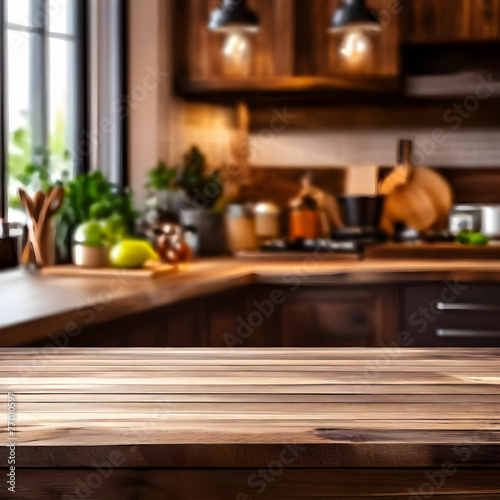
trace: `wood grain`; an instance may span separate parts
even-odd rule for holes
[[[455,243],[388,243],[367,247],[365,250],[365,259],[372,259],[441,259],[445,260],[454,259],[461,259],[496,260],[500,259],[500,245],[492,243],[484,247],[479,247],[471,245],[462,245]]]
[[[365,466],[377,455],[371,466],[395,466],[393,453],[407,446],[419,451],[404,460],[406,467],[437,466],[427,447],[438,450],[441,455],[452,451],[459,440],[477,447],[481,465],[497,465],[500,461],[500,371],[497,364],[500,349],[479,349],[472,353],[461,349],[427,350],[394,350],[384,355],[380,350],[360,349],[321,350],[317,349],[247,349],[235,351],[224,349],[65,349],[49,352],[36,349],[0,349],[0,390],[17,394],[17,428],[22,466],[33,466],[38,448],[54,451],[61,447],[68,452],[72,447],[85,448],[91,460],[93,447],[155,446],[168,458],[170,446],[176,445],[176,450],[204,445],[204,454],[190,454],[189,465],[177,461],[177,466],[245,467],[249,463],[244,452],[246,446],[260,445],[263,451],[287,444],[321,445],[321,458],[314,454],[300,463],[305,467],[331,460],[329,467],[354,466],[357,460]],[[363,458],[345,457],[335,451],[340,446],[363,447]],[[226,447],[243,452],[240,457],[227,456],[225,465],[219,453]],[[216,448],[212,463],[208,455],[211,445]]]
[[[314,185],[319,186],[327,192],[333,195],[339,195],[344,192],[346,177],[346,169],[317,169],[313,170],[304,168],[256,167],[249,168],[250,184],[243,188],[241,195],[245,201],[254,202],[265,200],[274,202],[286,212],[290,199],[296,197],[301,188],[301,179],[308,173],[312,174],[312,181]],[[288,214],[284,212],[283,216],[286,220]],[[284,221],[283,226],[286,226],[286,221]],[[267,124],[269,126],[269,117]]]
[[[380,97],[375,105],[373,101],[360,104],[359,96],[353,94],[350,99],[347,95],[343,100],[332,105],[326,105],[324,101],[320,106],[286,102],[288,113],[293,114],[294,118],[287,125],[287,130],[319,129],[324,130],[343,130],[386,129],[390,130],[398,127],[411,129],[418,128],[435,128],[439,124],[444,125],[443,116],[455,103],[457,99],[424,101],[416,99],[399,99],[394,96],[384,100]],[[482,106],[464,122],[463,128],[497,128],[500,109],[500,102],[496,100],[490,100],[487,106]],[[445,168],[444,170],[454,174],[459,182],[463,171],[462,187],[466,186],[467,182],[480,183],[485,187],[486,175],[490,174],[490,179],[495,179],[495,187],[498,186],[498,169],[492,168],[477,168],[473,165],[468,168]],[[261,106],[253,105],[251,110],[250,123],[251,131],[258,131],[263,128],[269,127],[269,123],[273,116],[273,107],[268,104]],[[492,195],[497,191],[492,187],[490,191]]]
[[[409,43],[439,43],[483,41],[498,41],[500,37],[500,0],[421,0],[417,1],[405,0],[401,3],[404,7],[401,15],[402,19],[402,41]]]
[[[249,0],[248,6],[259,15],[260,32],[252,36],[253,56],[250,76],[225,75],[221,54],[224,36],[207,29],[210,12],[219,5],[211,0],[176,0],[174,10],[176,17],[174,40],[180,52],[174,57],[177,89],[183,95],[226,95],[258,94],[263,92],[287,94],[294,93],[302,94],[327,90],[350,90],[384,92],[396,91],[400,88],[399,73],[399,16],[393,16],[380,35],[372,40],[374,55],[355,67],[339,57],[340,38],[329,35],[328,26],[332,13],[339,5],[339,0]],[[392,0],[370,0],[370,7],[385,10]]]
[[[433,478],[440,479],[435,498],[485,500],[498,497],[500,458],[500,349],[382,350],[368,349],[62,349],[55,351],[32,349],[0,349],[0,393],[16,393],[17,493],[23,499],[51,500],[81,495],[98,500],[151,500],[167,498],[178,500],[248,500],[256,496],[264,499],[407,498]],[[0,447],[0,461],[6,464],[8,448]],[[270,481],[257,482],[262,471],[269,472]],[[6,397],[0,407],[6,411]]]
[[[187,46],[187,52],[183,55],[186,59],[180,68],[183,72],[177,75],[189,81],[194,80],[211,81],[212,79],[224,76],[221,53],[224,35],[210,31],[207,26],[211,11],[219,5],[211,0],[176,0],[177,4],[187,4],[184,8],[178,7],[179,25],[175,27],[177,31],[176,40]],[[261,28],[259,33],[252,36],[253,52],[254,53],[251,73],[254,78],[264,78],[286,74],[290,74],[291,67],[290,60],[292,54],[290,50],[293,33],[290,29],[282,29],[292,25],[289,0],[273,2],[266,0],[251,0],[247,5],[259,15]]]
[[[48,266],[41,269],[40,273],[44,276],[82,277],[93,278],[106,278],[111,279],[115,278],[119,275],[124,279],[153,279],[176,272],[177,268],[175,266],[168,264],[153,263],[139,269],[123,269],[119,270],[111,268],[86,268],[73,265],[68,265]]]
[[[423,471],[416,469],[397,471],[379,471],[375,475],[372,470],[358,469],[338,471],[313,469],[274,471],[274,475],[269,474],[269,481],[260,482],[255,469],[194,471],[190,470],[114,470],[109,478],[100,482],[87,470],[55,470],[41,471],[34,469],[19,472],[18,482],[21,486],[18,491],[22,499],[53,500],[63,493],[74,495],[80,482],[101,485],[90,491],[92,500],[246,500],[252,498],[267,500],[275,499],[298,500],[366,500],[370,498],[381,500],[409,500],[412,490],[418,491],[422,485],[429,483],[428,477],[439,477],[440,470]],[[469,470],[450,474],[440,488],[434,488],[433,498],[453,500],[498,500],[500,490],[495,471],[480,471]],[[39,487],[33,492],[34,483]]]
[[[296,56],[296,72],[300,75],[339,75],[355,77],[362,76],[366,78],[375,77],[396,78],[400,75],[399,52],[399,31],[400,21],[398,12],[384,17],[384,23],[382,31],[378,36],[371,36],[367,37],[371,52],[369,57],[355,64],[352,60],[341,56],[339,49],[344,36],[333,35],[328,32],[329,23],[333,14],[341,5],[341,0],[295,0],[296,20],[295,30],[296,34],[295,52]],[[367,7],[378,12],[390,12],[392,4],[391,0],[369,0]]]

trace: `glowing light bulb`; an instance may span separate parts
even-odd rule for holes
[[[361,31],[355,30],[346,35],[340,47],[340,52],[344,57],[352,59],[360,59],[364,57],[368,52],[370,48],[370,41],[365,34]]]
[[[232,32],[227,35],[222,48],[222,53],[224,64],[224,71],[227,76],[249,76],[251,67],[252,53],[252,46],[251,41],[248,36],[241,32]]]

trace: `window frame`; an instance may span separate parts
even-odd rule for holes
[[[7,165],[7,143],[8,139],[7,132],[7,108],[5,86],[6,88],[6,32],[5,28],[6,22],[6,1],[0,0],[0,218],[7,222],[8,212],[8,206]]]
[[[91,127],[93,122],[91,93],[93,73],[91,42],[92,0],[77,0],[76,24],[74,38],[76,42],[76,69],[75,73],[77,98],[75,110],[76,132],[74,154],[74,173],[77,175],[91,171],[93,153],[89,138],[92,132]],[[0,218],[7,220],[8,210],[8,147],[9,141],[7,84],[8,83],[7,46],[7,0],[0,0]],[[44,89],[37,94],[44,96],[44,103],[37,99],[32,105],[41,111],[38,120],[40,124],[37,129],[32,131],[34,144],[36,137],[42,137],[42,145],[47,145],[49,138],[49,66],[50,62],[47,48],[49,37],[59,36],[48,32],[45,18],[42,14],[43,25],[35,28],[27,28],[21,25],[22,31],[39,32],[42,36],[43,42],[36,47]],[[129,22],[128,13],[128,0],[108,0],[113,7],[118,21],[116,36],[118,51],[117,56],[120,68],[118,77],[119,81],[120,101],[123,108],[127,108],[128,76],[128,36],[127,27]],[[112,173],[121,189],[125,189],[128,184],[128,121],[126,114],[120,118],[114,117],[118,122],[118,163],[112,167]],[[48,0],[31,0],[37,7],[38,11],[47,12]],[[107,82],[98,81],[99,95],[102,86],[106,86]],[[31,99],[34,92],[30,91]]]
[[[50,58],[48,49],[49,39],[60,39],[74,42],[76,58],[74,70],[76,98],[75,115],[72,124],[76,152],[81,141],[87,140],[86,133],[89,124],[88,103],[89,99],[88,66],[88,24],[89,20],[88,9],[88,0],[77,0],[76,5],[74,34],[67,34],[51,32],[47,22],[50,7],[49,0],[30,0],[30,27],[8,22],[6,0],[0,0],[0,75],[0,124],[0,218],[7,220],[8,208],[8,149],[9,141],[8,112],[8,87],[7,35],[9,30],[34,35],[30,41],[30,74],[41,75],[36,84],[39,91],[35,91],[33,78],[30,83],[30,121],[33,137],[33,144],[48,149],[49,139],[49,105],[50,87],[49,78]],[[73,160],[74,174],[77,175],[88,171],[90,162],[89,155],[78,154]]]

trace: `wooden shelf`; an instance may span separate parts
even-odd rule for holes
[[[331,92],[348,92],[395,93],[401,90],[399,78],[363,78],[341,77],[299,76],[283,76],[283,77],[237,79],[229,79],[221,77],[206,79],[183,79],[178,81],[178,89],[181,94],[197,96],[215,94],[257,94],[262,93],[285,94],[298,94],[316,92],[320,93]]]

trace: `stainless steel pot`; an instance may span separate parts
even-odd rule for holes
[[[477,204],[470,204],[466,205],[457,205],[453,207],[450,216],[450,233],[457,234],[462,230],[469,230],[478,231],[491,238],[500,239],[500,204],[491,205]]]
[[[495,239],[500,238],[500,205],[488,205],[482,207],[482,217],[481,232],[487,236]]]

